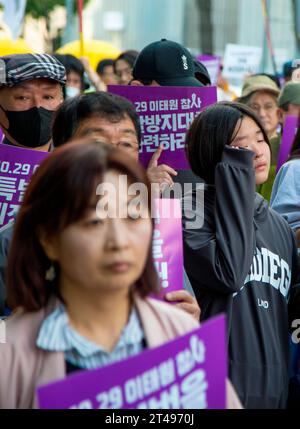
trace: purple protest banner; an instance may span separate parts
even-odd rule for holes
[[[163,299],[164,295],[169,292],[183,289],[183,255],[182,234],[181,211],[180,199],[159,199],[155,201],[156,203],[156,209],[155,224],[153,236],[153,257],[155,265],[159,275],[162,292],[160,297]]]
[[[276,174],[278,172],[280,168],[284,163],[287,159],[290,153],[290,152],[298,126],[298,118],[295,116],[287,116],[284,124],[281,144],[280,146],[277,164],[276,170]]]
[[[201,327],[188,334],[171,341],[159,347],[145,351],[126,360],[97,369],[86,371],[71,375],[64,379],[44,386],[38,387],[37,392],[39,407],[45,409],[66,409],[70,408],[101,409],[120,409],[139,408],[162,409],[223,409],[226,405],[225,383],[227,374],[225,316],[221,315],[204,323]]]
[[[164,145],[164,150],[159,159],[159,164],[165,163],[176,169],[190,169],[188,162],[185,155],[185,136],[186,132],[194,118],[206,107],[217,101],[216,87],[166,87],[136,86],[125,86],[113,85],[108,87],[109,92],[120,95],[128,99],[133,103],[140,118],[142,133],[142,139],[139,157],[141,163],[146,167],[154,153],[160,145]]]
[[[0,144],[0,227],[12,220],[20,205],[31,176],[42,161],[49,153],[45,152],[21,148],[4,144]]]
[[[199,55],[196,57],[197,61],[201,62],[207,69],[211,79],[211,83],[212,85],[216,85],[217,83],[218,77],[221,67],[221,57],[216,55],[207,55],[201,54],[203,55]]]

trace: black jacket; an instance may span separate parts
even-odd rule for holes
[[[291,290],[291,285],[296,283],[297,267],[297,251],[293,233],[286,221],[269,207],[267,202],[259,195],[255,193],[253,161],[253,153],[247,150],[225,147],[221,161],[215,168],[215,186],[207,185],[184,196],[183,203],[184,245],[184,254],[185,268],[200,306],[202,319],[207,319],[221,312],[226,312],[228,327],[228,349],[229,375],[245,408],[285,408],[288,391],[288,301]],[[198,205],[196,209],[196,229],[191,229],[190,214],[197,201]]]

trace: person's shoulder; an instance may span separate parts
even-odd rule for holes
[[[278,232],[279,230],[280,232],[280,236],[283,232],[285,237],[285,238],[284,242],[287,243],[286,239],[292,247],[293,245],[294,247],[294,233],[292,228],[285,214],[277,212],[272,206],[269,206],[268,209],[269,220],[271,223],[274,232],[276,227]],[[278,234],[274,234],[274,239],[278,239]]]
[[[272,191],[271,200],[271,206],[275,197],[279,192],[280,198],[284,198],[288,194],[285,192],[281,192],[281,186],[287,187],[284,191],[294,192],[298,186],[300,175],[300,158],[296,158],[288,161],[281,166],[275,177]]]
[[[35,342],[41,325],[46,315],[50,312],[57,306],[57,301],[54,297],[47,302],[46,306],[36,311],[26,311],[21,308],[16,309],[11,315],[4,320],[6,332],[6,340],[8,344],[15,344],[26,347],[31,347],[35,346]]]
[[[22,309],[18,309],[3,321],[5,325],[6,335],[6,342],[9,344],[16,344],[24,346],[34,343],[36,337],[44,316],[44,310],[40,310],[35,312],[27,312]]]
[[[278,175],[288,172],[292,172],[295,174],[296,174],[300,175],[300,168],[299,170],[300,164],[300,158],[294,158],[284,163],[279,170],[277,174]]]
[[[35,342],[37,335],[39,325],[37,321],[40,312],[33,313],[25,312],[19,308],[16,312],[1,321],[1,331],[4,337],[4,341],[0,345],[0,366],[3,368],[11,368],[19,364],[25,360],[32,360],[32,353],[35,349]]]

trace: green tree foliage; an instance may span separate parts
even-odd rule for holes
[[[66,4],[66,0],[27,0],[26,9],[25,14],[30,15],[34,18],[39,19],[37,18],[43,17],[47,18],[48,14],[52,11],[53,11],[56,6],[65,6]],[[77,0],[73,0],[74,6],[74,13],[76,12],[77,8]],[[90,0],[84,0],[84,3],[83,1],[84,7],[88,2]]]
[[[45,17],[57,6],[65,6],[65,0],[27,0],[26,9],[25,13],[32,16],[33,18],[37,19],[41,17]]]

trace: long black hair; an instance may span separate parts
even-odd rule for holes
[[[236,134],[235,129],[238,121],[246,117],[253,119],[260,129],[266,142],[270,148],[270,143],[268,137],[260,120],[254,111],[246,105],[236,102],[225,102],[217,103],[207,108],[196,117],[191,125],[186,137],[186,150],[189,163],[193,172],[207,183],[214,184],[215,167],[220,162],[225,145],[229,145],[234,139]]]

